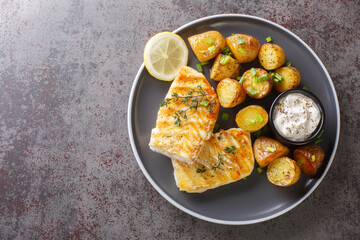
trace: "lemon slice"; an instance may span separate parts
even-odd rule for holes
[[[144,62],[147,69],[150,74],[154,77],[160,80],[166,81],[170,81],[174,79],[178,72],[181,67],[187,65],[188,57],[188,49],[183,39],[179,35],[169,32],[163,32],[155,35],[148,41],[145,47],[144,52]]]

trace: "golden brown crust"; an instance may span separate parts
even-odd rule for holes
[[[226,78],[235,78],[239,75],[241,67],[239,63],[234,59],[231,57],[227,55],[221,54],[219,54],[216,58],[212,67],[210,75],[210,79],[217,81],[220,81]],[[229,61],[224,65],[220,63],[220,62],[223,57],[228,57]]]
[[[253,145],[253,149],[255,158],[257,162],[261,168],[265,167],[273,160],[280,157],[285,156],[289,153],[289,149],[282,144],[278,141],[277,140],[266,137],[260,137],[255,140],[255,141]]]
[[[260,68],[254,68],[257,73],[257,78],[263,75],[267,75],[268,79],[262,82],[256,81],[256,78],[251,75],[251,69],[244,72],[243,76],[245,79],[242,85],[244,90],[251,98],[260,99],[266,97],[271,91],[273,86],[273,82],[271,76],[264,70]],[[255,89],[257,93],[255,94],[251,94],[250,90],[249,92],[249,87]]]
[[[296,160],[301,169],[304,174],[310,175],[314,175],[319,167],[320,167],[323,161],[325,155],[324,150],[319,146],[314,144],[310,144],[308,145],[302,146],[296,149],[293,154],[294,159]]]
[[[226,38],[226,44],[229,48],[236,60],[240,63],[247,63],[252,61],[257,57],[260,47],[260,42],[255,38],[249,35],[243,34],[236,34],[234,35]],[[239,46],[238,39],[240,38],[244,39],[245,43],[240,45]],[[243,52],[238,51],[239,47],[243,48]]]
[[[211,59],[216,57],[221,50],[225,47],[225,38],[219,32],[215,31],[209,31],[200,34],[194,35],[188,38],[188,41],[195,55],[198,59],[201,62],[205,62]],[[211,52],[207,49],[212,46],[216,47],[215,48],[215,50]],[[213,41],[210,45],[207,41],[208,38],[209,40]]]

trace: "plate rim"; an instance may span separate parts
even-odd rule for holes
[[[332,80],[327,70],[321,60],[316,54],[302,39],[292,32],[279,24],[263,18],[251,15],[243,14],[218,14],[216,15],[212,15],[194,20],[181,26],[172,32],[176,33],[188,27],[197,23],[213,19],[222,18],[229,18],[234,17],[247,18],[265,22],[282,30],[289,34],[301,43],[312,55],[320,65],[326,76],[330,84],[331,89],[335,97],[337,118],[337,127],[335,143],[327,166],[322,175],[310,190],[306,194],[293,204],[291,206],[269,216],[257,219],[249,220],[240,220],[238,221],[224,220],[205,216],[195,212],[185,207],[178,203],[164,192],[154,181],[145,168],[140,158],[135,145],[134,137],[132,128],[134,95],[137,88],[141,73],[144,71],[144,61],[141,65],[135,77],[130,93],[128,105],[128,130],[131,147],[137,162],[146,178],[159,194],[174,206],[186,213],[192,216],[208,222],[227,225],[248,225],[266,221],[275,218],[288,212],[297,206],[309,197],[309,196],[320,184],[326,175],[333,162],[339,142],[340,132],[340,109],[337,94]]]

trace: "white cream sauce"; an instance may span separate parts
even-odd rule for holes
[[[275,107],[274,111],[273,120],[274,125],[279,134],[285,138],[292,141],[302,141],[307,139],[316,129],[321,119],[321,115],[320,111],[318,107],[312,99],[302,94],[298,93],[292,93],[284,97],[279,101]]]

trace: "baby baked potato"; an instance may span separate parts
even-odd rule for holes
[[[240,104],[245,100],[246,96],[246,94],[241,86],[237,80],[227,78],[219,82],[217,88],[217,92],[220,104],[222,106],[225,108],[231,108],[236,106]]]
[[[300,83],[301,79],[300,73],[299,72],[296,68],[289,66],[286,67],[282,67],[276,70],[275,73],[278,73],[283,79],[284,80],[279,83],[275,83],[274,88],[279,92],[283,92],[287,90],[296,88]]]
[[[244,130],[250,132],[255,132],[259,130],[267,124],[268,120],[268,115],[265,109],[260,106],[256,105],[249,105],[238,112],[235,120],[238,126],[239,127]]]
[[[324,157],[325,154],[323,149],[319,146],[314,144],[310,144],[308,145],[302,146],[296,149],[293,154],[294,159],[296,160],[303,173],[309,175],[314,175],[319,167],[320,167],[323,161]]]
[[[285,62],[286,56],[282,48],[279,46],[275,44],[269,43],[265,43],[267,44],[262,45],[259,51],[258,57],[261,65],[262,66],[267,70],[273,70],[278,68],[282,66]]]
[[[239,63],[247,63],[252,61],[257,57],[260,47],[260,42],[255,38],[249,35],[241,34],[236,34],[234,35],[226,38],[226,44],[235,58]]]
[[[266,137],[260,137],[255,140],[255,141],[253,145],[253,149],[255,158],[260,167],[262,168],[266,166],[273,160],[280,157],[285,156],[289,153],[289,149],[282,144],[278,141],[274,139]]]
[[[213,65],[211,69],[210,78],[211,79],[216,81],[220,81],[226,78],[230,78],[234,79],[238,76],[239,76],[241,66],[240,65],[237,60],[227,55],[221,54],[219,54],[216,58]]]
[[[242,77],[245,77],[244,81],[242,85],[245,92],[252,98],[259,99],[263,98],[268,95],[271,91],[273,86],[273,82],[271,76],[264,70],[260,68],[253,68],[249,70],[248,70],[244,73]]]
[[[217,31],[210,31],[195,35],[194,35],[188,38],[189,43],[194,53],[200,62],[205,62],[217,56],[220,51],[225,47],[225,38]]]
[[[283,157],[275,159],[271,162],[270,163],[267,168],[267,177],[270,182],[278,186],[284,187],[292,185],[298,181],[300,177],[301,173],[301,170],[294,160],[291,159],[287,157]]]

